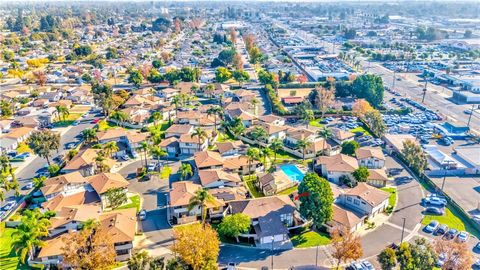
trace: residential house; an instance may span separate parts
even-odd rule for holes
[[[263,122],[266,123],[277,126],[284,126],[285,124],[285,118],[281,117],[271,114],[267,115],[263,115],[261,117],[260,115],[258,119]]]
[[[254,115],[241,109],[234,109],[232,110],[226,110],[225,113],[228,119],[231,120],[232,120],[236,118],[242,119],[241,120],[245,128],[248,128],[252,126],[254,121],[258,118]]]
[[[380,169],[385,167],[385,162],[386,160],[382,150],[380,147],[362,147],[356,150],[356,157],[360,166],[362,166],[366,167],[370,169]]]
[[[357,160],[353,157],[347,155],[341,154],[330,156],[321,156],[316,160],[316,164],[320,167],[322,175],[328,179],[328,180],[337,184],[341,184],[341,177],[352,177],[352,173],[358,168],[358,164]]]
[[[223,159],[223,167],[227,170],[243,175],[254,173],[258,170],[257,169],[263,168],[262,163],[259,162],[255,160],[253,161],[249,161],[248,157],[243,155],[237,155],[239,156],[234,156]]]
[[[224,158],[217,152],[206,150],[208,151],[195,152],[193,160],[194,158],[195,165],[198,170],[213,169],[219,169],[223,168],[224,161],[223,163]]]
[[[208,145],[208,139],[204,138],[200,138],[200,142],[197,136],[192,136],[192,134],[184,134],[178,139],[180,151],[180,154],[185,155],[192,155],[200,151],[204,151],[207,149]]]
[[[191,134],[194,129],[192,125],[186,124],[173,124],[166,130],[165,131],[165,138],[174,137],[179,138],[183,135],[187,134]]]
[[[377,188],[361,182],[355,187],[342,194],[340,194],[339,199],[339,203],[346,207],[362,214],[368,216],[369,219],[382,212],[387,208],[390,194],[384,191]]]
[[[258,175],[258,178],[256,184],[260,191],[261,190],[263,194],[267,196],[271,196],[275,195],[277,190],[277,186],[275,182],[275,178],[273,174],[269,173],[263,173]]]
[[[294,225],[294,214],[296,210],[295,205],[287,195],[282,195],[278,196],[274,196],[228,202],[228,213],[231,214],[243,213],[251,218],[251,225],[254,231],[253,238],[259,245],[268,244],[275,242],[281,242],[289,240],[288,233],[288,228]]]
[[[332,129],[332,133],[333,133],[332,139],[336,142],[341,145],[343,143],[349,141],[353,141],[355,136],[355,134],[351,132],[342,130],[343,129],[334,128],[336,129]]]
[[[127,193],[127,187],[129,183],[121,174],[115,173],[102,173],[86,177],[86,180],[90,183],[91,187],[95,190],[101,199],[102,207],[104,209],[109,207],[110,203],[108,199],[107,192],[112,189],[121,189],[125,193]]]
[[[176,137],[168,137],[160,142],[159,147],[166,152],[169,157],[177,157],[180,153],[179,141],[178,140]]]
[[[352,233],[356,231],[361,228],[364,223],[364,217],[363,215],[336,204],[333,204],[333,209],[332,220],[326,222],[325,226],[330,234],[334,229],[343,229],[347,230]]]
[[[97,170],[97,163],[96,159],[98,155],[101,150],[88,148],[81,151],[76,154],[65,166],[62,170],[62,172],[67,173],[78,171],[84,176],[89,176],[94,175]],[[111,169],[115,165],[116,161],[107,157],[103,162],[107,167]]]
[[[115,141],[121,150],[124,149],[124,151],[116,152],[118,153],[113,153],[113,156],[119,156],[124,155],[129,153],[136,157],[136,150],[140,147],[141,143],[147,140],[148,133],[141,133],[139,132],[126,130],[122,128],[116,128],[112,129],[109,129],[105,131],[99,132],[97,134],[97,138],[100,144],[104,144],[108,142]],[[119,146],[122,144],[126,146],[123,148]]]
[[[189,210],[190,199],[193,198],[198,190],[202,188],[201,186],[189,181],[181,181],[172,183],[172,187],[169,193],[169,210],[168,212],[170,216],[168,217],[171,222],[175,224],[183,224],[197,221],[201,216],[201,206],[196,206]],[[224,217],[225,208],[225,203],[215,198],[213,201],[207,202],[207,218]]]
[[[232,156],[236,155],[243,154],[245,153],[248,146],[246,145],[241,141],[236,140],[238,141],[216,142],[217,150],[223,158],[224,157]]]
[[[180,89],[170,88],[164,88],[158,92],[159,97],[163,98],[167,101],[171,102],[172,101],[174,96],[175,96],[181,93]]]
[[[215,169],[213,170],[202,170],[198,171],[198,175],[200,180],[201,185],[205,188],[210,188],[231,187],[236,187],[241,185],[242,181],[238,174],[228,172],[222,169]]]
[[[369,169],[369,175],[367,179],[367,183],[375,187],[380,188],[387,186],[387,185],[390,180],[387,175],[384,168],[381,169]]]
[[[47,201],[56,196],[60,194],[69,195],[85,191],[85,186],[88,182],[80,172],[76,171],[73,172],[46,179],[44,182],[44,185],[40,190],[46,199]]]
[[[79,205],[75,205],[62,207],[56,214],[55,216],[50,219],[51,224],[48,229],[49,233],[49,237],[54,237],[60,234],[67,232],[76,231],[82,223],[92,219],[96,221],[101,213],[101,209],[100,205],[96,204],[81,204]]]

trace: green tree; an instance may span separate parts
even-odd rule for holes
[[[123,127],[128,120],[129,120],[129,116],[126,112],[122,111],[114,111],[110,116],[110,118],[116,120],[121,128],[122,127]]]
[[[327,140],[333,136],[332,131],[328,128],[325,127],[321,129],[317,132],[318,137],[323,138],[322,153],[325,154],[326,148],[326,146]]]
[[[201,151],[201,147],[202,143],[203,140],[207,139],[207,135],[208,136],[205,130],[204,130],[200,127],[196,127],[193,131],[191,135],[192,139],[193,137],[197,137],[198,141],[198,151]]]
[[[282,140],[278,138],[276,138],[272,140],[269,146],[270,150],[271,148],[274,154],[274,163],[276,162],[277,158],[277,153],[284,148],[283,147],[284,144]]]
[[[360,146],[359,146],[358,142],[354,141],[346,141],[341,144],[341,153],[344,154],[352,156]]]
[[[258,148],[253,147],[249,147],[247,150],[246,156],[247,156],[249,172],[250,172],[250,177],[253,170],[252,171],[252,166],[253,162],[259,160],[260,156],[260,152]]]
[[[397,262],[396,261],[396,257],[395,250],[389,247],[386,247],[379,255],[378,253],[377,259],[381,266],[381,269],[384,270],[393,270],[396,266]]]
[[[269,84],[272,85],[274,84],[275,78],[275,74],[264,70],[263,69],[259,71],[258,72],[258,78],[261,83],[265,85]]]
[[[112,142],[108,142],[104,145],[103,146],[103,151],[106,156],[111,157],[113,153],[115,153],[119,151],[119,148],[116,142],[117,141],[110,141]]]
[[[146,141],[143,142],[142,141],[137,149],[141,151],[142,153],[143,151],[145,163],[145,169],[148,165],[148,161],[147,157],[148,153],[150,146],[149,148],[149,143]]]
[[[232,76],[231,72],[228,69],[223,67],[219,67],[218,69],[217,67],[215,74],[215,78],[216,82],[221,83],[223,83],[229,80]]]
[[[60,171],[61,168],[60,167],[58,164],[53,164],[47,167],[49,168],[47,169],[49,173],[50,177],[53,177],[58,175]]]
[[[159,111],[155,111],[151,114],[151,118],[154,123],[155,126],[158,126],[159,121],[161,121],[163,116],[162,115]]]
[[[238,236],[249,231],[251,223],[251,220],[249,216],[242,213],[235,214],[224,217],[218,228],[219,234],[223,236],[235,238],[238,243]]]
[[[168,155],[168,153],[159,146],[157,145],[150,147],[150,151],[155,158],[156,156],[157,162],[157,164],[160,164],[160,161],[161,157],[164,157]],[[161,171],[161,167],[159,166],[158,165],[158,169],[159,173]]]
[[[180,169],[179,168],[180,175],[182,180],[186,180],[187,179],[193,175],[192,166],[188,163],[182,163]]]
[[[307,173],[298,188],[298,194],[303,195],[299,197],[300,203],[300,214],[305,218],[313,220],[315,226],[320,227],[326,222],[331,220],[333,215],[333,202],[334,200],[332,191],[329,182],[323,178],[319,177],[316,173]]]
[[[352,174],[353,177],[359,182],[366,182],[370,174],[368,168],[364,166],[361,166],[355,170]]]
[[[129,74],[128,82],[133,84],[137,87],[139,87],[142,83],[144,78],[142,74],[139,70],[131,70]]]
[[[273,153],[271,149],[267,147],[264,147],[260,149],[259,153],[261,158],[263,158],[263,170],[266,171],[267,167],[267,158],[269,158]]]
[[[60,134],[53,132],[49,130],[39,130],[41,131],[36,131],[31,134],[27,141],[30,149],[37,155],[47,160],[48,165],[51,165],[49,159],[53,151],[58,151],[60,144]]]
[[[19,194],[19,184],[17,178],[15,177],[15,173],[13,167],[11,166],[10,159],[7,155],[1,155],[0,158],[0,201],[3,201],[5,198],[5,192],[7,192],[11,190],[14,190],[16,195]]]
[[[216,135],[217,133],[217,117],[222,117],[223,115],[223,108],[219,106],[213,106],[207,109],[207,115],[213,115],[214,117],[214,129]]]
[[[386,131],[387,127],[382,117],[381,113],[377,110],[372,110],[374,111],[370,111],[365,114],[365,119],[373,133],[378,137],[382,137]]]
[[[22,216],[20,224],[17,229],[12,235],[13,241],[12,246],[16,253],[20,258],[21,262],[25,264],[27,258],[33,256],[36,247],[40,247],[44,246],[44,242],[41,239],[48,236],[48,229],[51,224],[49,220],[47,215],[42,214],[38,209],[32,210],[25,210]]]
[[[44,186],[44,183],[47,178],[45,176],[42,176],[34,178],[33,177],[32,182],[33,184],[36,189],[39,189]]]
[[[152,259],[151,257],[146,250],[142,250],[140,251],[136,251],[131,257],[128,261],[127,264],[128,269],[133,270],[143,270],[147,268]]]
[[[4,118],[8,118],[12,116],[14,111],[13,108],[13,104],[12,102],[8,102],[5,100],[1,100],[0,103],[0,113],[3,119]]]
[[[401,269],[408,270],[415,270],[412,256],[409,244],[408,242],[403,242],[399,247],[397,251],[396,252],[396,257]]]
[[[378,108],[383,101],[384,95],[384,87],[382,79],[380,76],[372,74],[359,75],[354,81],[352,85],[353,91],[358,98],[363,98],[367,100],[373,107]]]
[[[437,260],[437,256],[435,252],[434,248],[426,238],[416,238],[412,246],[410,244],[410,248],[413,260],[414,269],[423,270],[429,270],[434,268]]]
[[[152,66],[156,69],[158,69],[165,65],[161,59],[154,59],[152,62]]]
[[[254,141],[261,142],[265,141],[268,137],[268,134],[265,129],[261,126],[255,126],[250,132],[249,134],[250,136]]]
[[[111,188],[106,191],[106,196],[108,203],[108,207],[115,209],[127,202],[128,200],[125,190],[122,188]]]
[[[199,207],[201,211],[201,216],[202,224],[205,228],[205,222],[207,214],[207,210],[208,204],[210,204],[215,203],[215,199],[208,191],[208,190],[201,188],[195,192],[195,196],[194,196],[190,199],[188,207],[187,206],[188,211],[192,211],[195,207]]]
[[[301,139],[297,141],[296,147],[300,149],[301,149],[302,153],[302,160],[305,161],[305,155],[306,149],[312,145],[312,142],[308,140],[302,139]]]
[[[411,140],[407,140],[403,142],[403,146],[402,153],[406,161],[410,168],[411,168],[418,173],[423,173],[424,169],[426,168],[428,163],[426,155],[421,147],[415,142]]]
[[[232,75],[233,75],[233,78],[238,82],[241,87],[242,85],[242,84],[250,79],[250,77],[247,71],[241,70],[235,70]]]
[[[97,138],[96,129],[92,128],[90,129],[86,129],[82,131],[82,136],[85,142],[90,143],[91,143],[97,140]]]
[[[59,115],[59,118],[63,120],[64,122],[66,119],[66,117],[68,117],[70,113],[67,107],[63,106],[56,106],[56,110]]]

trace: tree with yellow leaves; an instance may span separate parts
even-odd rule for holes
[[[442,254],[444,258],[444,263],[440,269],[451,269],[464,270],[471,269],[471,267],[474,262],[475,258],[470,250],[468,246],[465,242],[451,241],[447,241],[442,239],[436,241],[434,247],[436,254]]]
[[[332,257],[337,260],[337,266],[336,268],[337,270],[342,262],[346,262],[350,260],[356,260],[360,258],[363,254],[363,250],[361,245],[360,238],[353,233],[346,229],[342,227],[338,227],[333,230],[331,234],[332,238],[332,246],[333,250]]]
[[[210,270],[217,269],[217,259],[219,252],[219,248],[220,242],[217,233],[208,225],[204,227],[200,223],[196,223],[191,225],[181,226],[174,228],[173,232],[175,240],[173,247],[173,251],[187,264],[192,267],[193,270]]]
[[[354,103],[352,107],[352,111],[353,115],[358,116],[356,117],[361,117],[365,116],[366,113],[374,110],[372,106],[369,103],[369,102],[364,99],[357,99]]]

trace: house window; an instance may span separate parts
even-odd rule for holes
[[[366,204],[364,201],[360,202],[364,205]]]
[[[124,249],[122,250],[118,250],[116,251],[117,255],[122,255],[129,254],[129,250],[128,249]]]
[[[359,200],[355,199],[354,198],[354,203],[355,205],[359,205],[360,204]]]
[[[351,202],[352,200],[352,198],[351,197],[347,197],[347,201]]]

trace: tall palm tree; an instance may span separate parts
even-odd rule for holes
[[[252,131],[250,133],[250,137],[251,135],[252,139],[258,142],[258,141],[262,141],[266,139],[268,136],[268,135],[264,128],[260,126],[255,126]]]
[[[86,129],[82,131],[82,136],[85,141],[85,142],[90,143],[94,142],[97,138],[96,131],[97,130],[92,128],[90,129]]]
[[[193,174],[192,168],[190,164],[188,163],[182,163],[180,169],[179,168],[180,175],[182,180],[185,180],[192,176]]]
[[[207,190],[202,188],[203,189],[200,189],[195,192],[195,196],[191,198],[187,209],[190,211],[194,208],[198,206],[201,210],[201,213],[202,225],[205,226],[206,214],[206,210],[208,203],[214,203],[215,199]]]
[[[272,154],[272,150],[270,148],[266,147],[262,148],[261,148],[259,152],[261,157],[263,158],[263,161],[264,173],[266,170],[267,157],[270,157]]]
[[[324,139],[322,147],[322,154],[325,154],[326,151],[325,146],[327,140],[333,136],[332,131],[328,128],[325,127],[323,128],[317,132],[318,137],[322,138]]]
[[[157,159],[157,164],[160,164],[160,158],[168,155],[167,152],[157,145],[150,147],[150,151],[154,157],[155,156]],[[158,166],[158,170],[160,173],[161,169],[160,166]]]
[[[315,117],[313,111],[309,109],[306,109],[304,112],[303,116],[302,114],[302,119],[304,120],[306,124],[306,128],[308,128],[310,121],[315,120]]]
[[[255,96],[251,101],[251,103],[253,106],[254,111],[254,115],[257,115],[257,105],[259,102],[257,98]]]
[[[178,114],[178,110],[179,108],[182,104],[182,100],[180,95],[174,95],[172,99],[172,103],[174,104],[175,110],[175,115],[177,118]]]
[[[198,151],[201,151],[202,140],[207,138],[207,134],[205,130],[204,130],[200,127],[198,127],[194,129],[191,135],[191,138],[196,137],[198,138]]]
[[[215,135],[217,132],[217,116],[221,116],[223,112],[223,109],[219,106],[213,106],[208,109],[207,110],[207,114],[208,116],[213,115],[214,117],[214,125]]]
[[[283,149],[283,143],[281,139],[277,138],[274,138],[269,146],[269,148],[273,151],[274,155],[274,163],[276,162],[277,158],[277,152]]]
[[[110,118],[118,121],[120,126],[123,127],[126,121],[128,121],[129,117],[128,114],[122,111],[116,111],[111,114]]]
[[[251,170],[251,167],[253,162],[259,159],[260,153],[259,154],[259,149],[254,147],[249,147],[246,154],[248,161],[248,166],[250,174],[251,177],[252,168]]]
[[[155,111],[151,114],[151,118],[153,121],[155,126],[158,126],[158,123],[161,119],[162,121],[162,115],[159,111]]]
[[[59,115],[59,119],[60,117],[64,122],[66,119],[66,117],[70,115],[70,113],[67,107],[63,106],[56,106],[56,110]]]
[[[147,141],[143,141],[145,142],[141,142],[140,145],[137,149],[144,153],[145,165],[145,169],[148,165],[148,161],[147,156],[149,148],[149,145]]]
[[[106,156],[111,157],[114,152],[115,154],[118,150],[119,152],[119,148],[116,142],[114,141],[113,141],[106,143],[103,147],[103,152],[104,152]]]
[[[106,158],[105,158],[103,153],[99,153],[95,159],[95,162],[97,173],[103,173],[109,171],[109,169],[110,169],[108,165],[104,163],[104,162]]]
[[[302,150],[302,158],[304,162],[305,160],[305,151],[308,147],[312,145],[312,142],[307,140],[301,139],[303,140],[298,140],[297,143],[297,147]]]
[[[44,242],[40,238],[48,236],[48,229],[50,226],[50,222],[38,209],[32,210],[34,211],[25,210],[21,221],[16,231],[12,234],[13,242],[13,247],[15,251],[19,256],[22,263],[26,263],[27,255],[28,257],[32,256],[35,250],[35,247],[40,247],[44,245]]]

